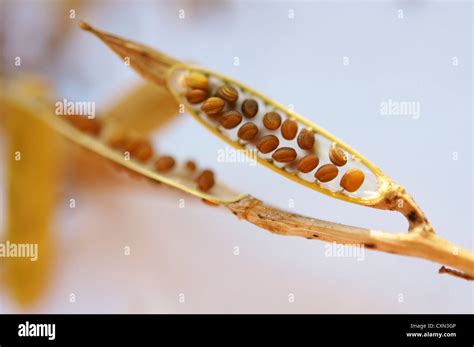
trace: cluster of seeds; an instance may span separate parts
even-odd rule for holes
[[[209,120],[227,130],[238,128],[236,133],[239,142],[254,145],[259,152],[264,155],[271,155],[270,162],[282,163],[289,170],[293,169],[302,174],[308,174],[315,170],[313,177],[316,179],[315,183],[329,183],[338,177],[340,168],[348,163],[346,152],[334,143],[325,155],[317,146],[315,132],[299,123],[288,114],[284,120],[280,113],[274,110],[264,113],[260,121],[256,121],[259,110],[259,103],[256,99],[239,94],[239,90],[230,84],[218,82],[214,83],[204,74],[197,72],[188,72],[184,78],[185,90],[184,95],[189,104],[197,111],[198,106],[202,112],[206,114]],[[340,180],[339,185],[347,192],[354,193],[361,187],[365,179],[363,171],[357,168],[351,168],[346,171]],[[286,142],[293,141],[292,146],[281,144],[279,134]],[[324,156],[327,163],[320,166],[320,156]]]
[[[118,133],[105,140],[110,147],[125,153],[129,153],[131,158],[145,164],[152,162],[154,168],[158,173],[163,174],[169,173],[177,166],[174,158],[169,155],[156,156],[150,141],[140,136],[123,133]],[[210,170],[206,169],[196,175],[197,166],[194,161],[188,160],[184,165],[189,175],[195,175],[194,181],[198,189],[204,192],[208,191],[214,186],[215,182],[214,173]],[[75,116],[67,116],[67,119],[72,126],[90,135],[98,137],[102,129],[102,123],[97,119],[89,119],[85,117],[73,115]]]

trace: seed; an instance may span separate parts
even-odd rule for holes
[[[248,123],[243,124],[238,131],[238,137],[243,140],[248,141],[250,141],[254,139],[258,132],[259,131],[257,126],[253,123],[252,122],[248,122]]]
[[[185,164],[186,168],[191,172],[194,172],[196,170],[197,166],[195,162],[191,160],[188,160]]]
[[[281,124],[281,116],[276,112],[269,112],[267,113],[266,113],[263,119],[263,123],[266,128],[270,130],[275,130],[279,128]]]
[[[212,171],[208,170],[204,170],[195,180],[198,185],[198,187],[200,190],[205,192],[212,188],[214,184],[214,175]]]
[[[197,104],[202,102],[206,99],[208,95],[207,91],[199,89],[189,89],[186,93],[186,98],[190,104]]]
[[[205,101],[201,108],[206,114],[210,115],[210,116],[219,114],[224,108],[225,107],[225,103],[223,99],[216,97],[211,97]]]
[[[193,72],[184,78],[187,86],[193,89],[197,89],[206,90],[208,89],[208,79],[206,76],[201,73],[195,72]]]
[[[296,151],[293,148],[289,147],[282,147],[275,151],[272,156],[273,159],[278,162],[285,163],[291,162],[296,159],[297,155]]]
[[[309,150],[313,148],[315,140],[315,136],[314,136],[313,132],[307,129],[302,129],[302,130],[298,136],[297,142],[300,148],[305,150]]]
[[[175,161],[173,157],[169,156],[161,156],[155,163],[155,168],[158,172],[162,173],[169,172],[175,165]]]
[[[314,169],[316,168],[319,163],[319,157],[313,154],[309,154],[301,159],[298,164],[297,166],[297,170],[303,173],[308,173]]]
[[[263,137],[262,137],[258,143],[257,146],[258,150],[263,153],[267,153],[271,152],[277,148],[279,144],[279,140],[276,136],[272,135],[267,135]]]
[[[226,112],[220,117],[219,121],[222,126],[226,129],[230,129],[234,128],[239,124],[241,123],[242,119],[243,118],[241,113],[237,111],[232,110]]]
[[[66,116],[66,120],[72,125],[79,130],[89,134],[97,136],[100,133],[101,129],[101,123],[96,119],[95,118],[91,119],[78,115],[68,115],[70,116]]]
[[[344,166],[347,162],[347,158],[345,153],[340,147],[336,146],[332,146],[329,152],[329,157],[332,163],[333,163],[338,166]]]
[[[221,98],[230,103],[234,103],[237,101],[239,94],[237,90],[233,87],[229,85],[224,85],[219,88],[217,92],[217,96]]]
[[[202,198],[202,202],[210,206],[211,206],[215,207],[221,205],[217,202],[213,201],[211,201],[207,199]]]
[[[283,122],[281,129],[281,133],[283,137],[287,140],[293,140],[295,137],[297,133],[298,127],[297,123],[293,120],[288,119]]]
[[[338,169],[335,165],[331,164],[325,164],[318,169],[315,174],[315,178],[316,178],[321,182],[328,182],[334,179],[338,174]]]
[[[365,178],[364,173],[360,170],[356,168],[352,168],[354,169],[349,169],[343,176],[340,182],[341,187],[350,192],[355,192],[363,183]]]
[[[241,108],[243,115],[249,118],[252,118],[257,114],[258,110],[258,104],[256,100],[252,99],[246,99],[242,104]]]
[[[134,142],[129,148],[129,150],[131,157],[141,162],[145,162],[149,160],[153,155],[153,149],[151,145],[147,140],[141,139],[139,140]]]

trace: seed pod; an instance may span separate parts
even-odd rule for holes
[[[354,192],[359,189],[362,184],[363,184],[365,177],[364,173],[360,170],[356,168],[352,168],[347,171],[343,176],[340,182],[341,187],[348,191],[349,192]]]
[[[300,148],[305,150],[309,150],[313,148],[315,140],[315,137],[313,132],[307,129],[302,129],[299,135],[298,136],[297,142]]]
[[[329,158],[334,165],[339,166],[344,166],[347,162],[347,158],[345,153],[340,147],[336,146],[332,146],[329,152]]]
[[[281,129],[281,133],[283,137],[287,140],[293,140],[297,133],[298,127],[297,123],[294,120],[288,119],[283,122]]]
[[[207,91],[199,89],[190,89],[186,92],[186,96],[185,94],[187,101],[191,104],[197,104],[202,102],[206,99],[208,95]]]
[[[208,89],[208,78],[204,75],[201,73],[193,72],[184,78],[187,86],[193,89],[197,89],[206,90]]]
[[[169,172],[175,165],[175,161],[173,157],[169,156],[161,156],[155,163],[155,168],[158,172],[163,173]]]
[[[266,113],[263,119],[263,123],[266,128],[270,130],[275,130],[279,128],[281,124],[281,116],[276,112],[269,112],[267,113]]]
[[[262,137],[259,142],[258,141],[257,147],[259,151],[265,154],[271,152],[277,148],[279,144],[279,140],[276,136],[272,135],[267,135],[263,137]]]
[[[272,157],[275,161],[283,163],[286,163],[294,161],[296,159],[297,155],[296,151],[292,148],[290,147],[283,147],[278,149],[273,153]]]
[[[219,119],[220,124],[226,129],[230,129],[234,128],[239,124],[241,123],[242,119],[243,118],[241,113],[237,111],[232,110],[224,113]]]
[[[205,192],[212,188],[214,184],[214,175],[212,171],[208,170],[204,170],[195,180],[198,185],[198,187],[201,191]]]
[[[197,166],[195,162],[191,160],[188,160],[185,164],[186,167],[188,171],[193,172],[196,170]]]
[[[238,134],[237,134],[239,138],[245,141],[249,141],[253,140],[258,133],[258,128],[255,124],[251,122],[246,122],[248,123],[243,124],[238,131]]]
[[[314,154],[309,154],[301,159],[298,164],[297,166],[297,170],[303,173],[308,173],[310,172],[318,166],[319,162],[319,157]]]
[[[225,107],[225,103],[223,99],[216,97],[209,97],[211,98],[207,99],[201,107],[202,111],[203,111],[210,116],[216,115],[220,113],[224,108]]]
[[[252,118],[257,114],[258,110],[258,104],[256,100],[252,99],[246,99],[242,104],[241,109],[244,116],[248,118]]]
[[[101,123],[96,118],[90,119],[86,117],[78,115],[69,115],[64,117],[71,125],[83,132],[96,136],[100,134],[101,130]]]
[[[328,182],[332,180],[337,177],[338,173],[338,169],[335,165],[331,164],[325,164],[318,169],[315,174],[315,178],[316,178],[321,182]]]
[[[232,104],[236,102],[238,98],[239,94],[237,90],[233,87],[229,85],[224,85],[219,88],[217,92],[217,96],[228,102]]]

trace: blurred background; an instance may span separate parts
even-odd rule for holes
[[[361,152],[413,195],[441,236],[468,249],[473,249],[472,200],[472,2],[371,1],[337,2],[304,1],[82,1],[20,1],[0,0],[0,48],[2,81],[33,74],[49,82],[57,98],[94,102],[99,116],[114,107],[120,98],[141,87],[143,80],[94,37],[78,28],[80,18],[99,28],[150,45],[179,58],[236,78],[286,105],[331,132]],[[0,312],[91,313],[473,313],[474,291],[469,282],[437,274],[438,264],[366,250],[363,261],[353,257],[328,257],[326,244],[301,238],[277,236],[239,220],[222,208],[213,208],[186,194],[133,179],[105,165],[91,154],[82,153],[76,156],[62,156],[60,163],[66,173],[58,186],[59,192],[51,223],[51,241],[55,248],[47,274],[39,280],[44,289],[26,304],[19,302],[4,276],[0,278]],[[157,149],[183,159],[192,158],[216,170],[219,178],[230,186],[286,210],[337,222],[392,231],[404,231],[407,226],[401,215],[366,208],[331,199],[249,163],[221,163],[216,158],[225,145],[187,115],[180,115],[152,136]],[[8,184],[6,161],[13,154],[6,148],[7,131],[0,128],[0,237],[5,238]],[[380,106],[389,101],[414,102],[420,107],[419,115],[383,114]],[[19,280],[26,286],[33,280],[26,275]],[[21,57],[21,66],[14,64],[17,57]],[[185,208],[180,208],[181,199],[186,200]]]

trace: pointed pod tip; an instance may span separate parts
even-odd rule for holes
[[[84,21],[81,20],[79,23],[80,28],[86,31],[94,31],[94,30],[89,24]]]

